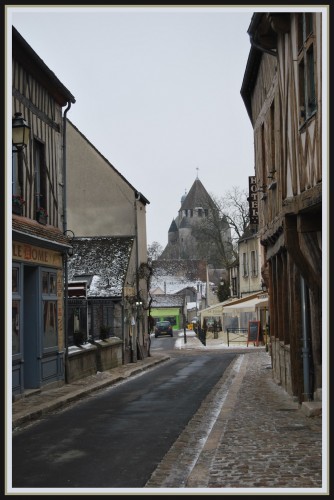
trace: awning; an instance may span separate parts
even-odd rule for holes
[[[254,298],[247,301],[241,302],[233,305],[233,304],[228,305],[223,308],[223,313],[231,313],[231,311],[236,310],[242,310],[245,312],[251,311],[255,311],[256,306],[268,303],[268,298],[266,297],[264,298]]]
[[[198,313],[202,321],[206,317],[221,317],[224,313],[229,314],[236,314],[242,312],[255,312],[257,307],[264,306],[268,304],[268,297],[259,297],[259,294],[252,294],[248,300],[244,298],[240,299],[237,299],[233,301],[229,300],[215,304],[205,309],[198,311]]]
[[[221,302],[223,303],[218,303],[207,308],[199,311],[198,312],[201,317],[220,316],[223,312],[224,304],[227,302]]]

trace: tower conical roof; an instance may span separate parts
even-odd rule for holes
[[[173,232],[177,232],[178,230],[175,220],[174,218],[171,224],[168,232],[170,233]]]
[[[197,177],[190,190],[184,200],[181,206],[181,210],[192,209],[196,207],[211,208],[213,203],[212,199],[204,187],[201,181]]]

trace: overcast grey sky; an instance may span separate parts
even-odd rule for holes
[[[157,241],[164,247],[167,242],[168,228],[179,210],[181,196],[190,189],[197,175],[209,193],[219,198],[234,186],[248,190],[248,176],[254,175],[253,131],[240,92],[250,47],[247,31],[253,12],[264,9],[252,7],[151,7],[15,7],[7,9],[7,26],[13,25],[77,100],[68,113],[68,118],[126,179],[151,202],[147,207],[147,244]]]

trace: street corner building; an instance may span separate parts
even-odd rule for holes
[[[14,399],[29,390],[37,389],[49,384],[58,384],[64,381],[64,324],[63,317],[64,279],[63,264],[70,246],[69,240],[64,233],[64,151],[63,106],[68,110],[75,99],[13,27],[12,34],[12,107],[14,116],[12,127],[12,303],[12,392]]]

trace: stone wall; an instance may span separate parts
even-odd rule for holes
[[[105,340],[101,340],[97,341],[93,344],[88,343],[81,346],[70,346],[66,363],[66,376],[67,384],[90,375],[95,375],[99,371],[105,371],[123,365],[123,358],[122,347],[123,343],[121,339],[117,337],[112,337]]]
[[[94,341],[97,348],[96,354],[97,356],[97,371],[103,371],[108,370],[122,365],[122,340],[117,337],[112,337],[105,340]]]

